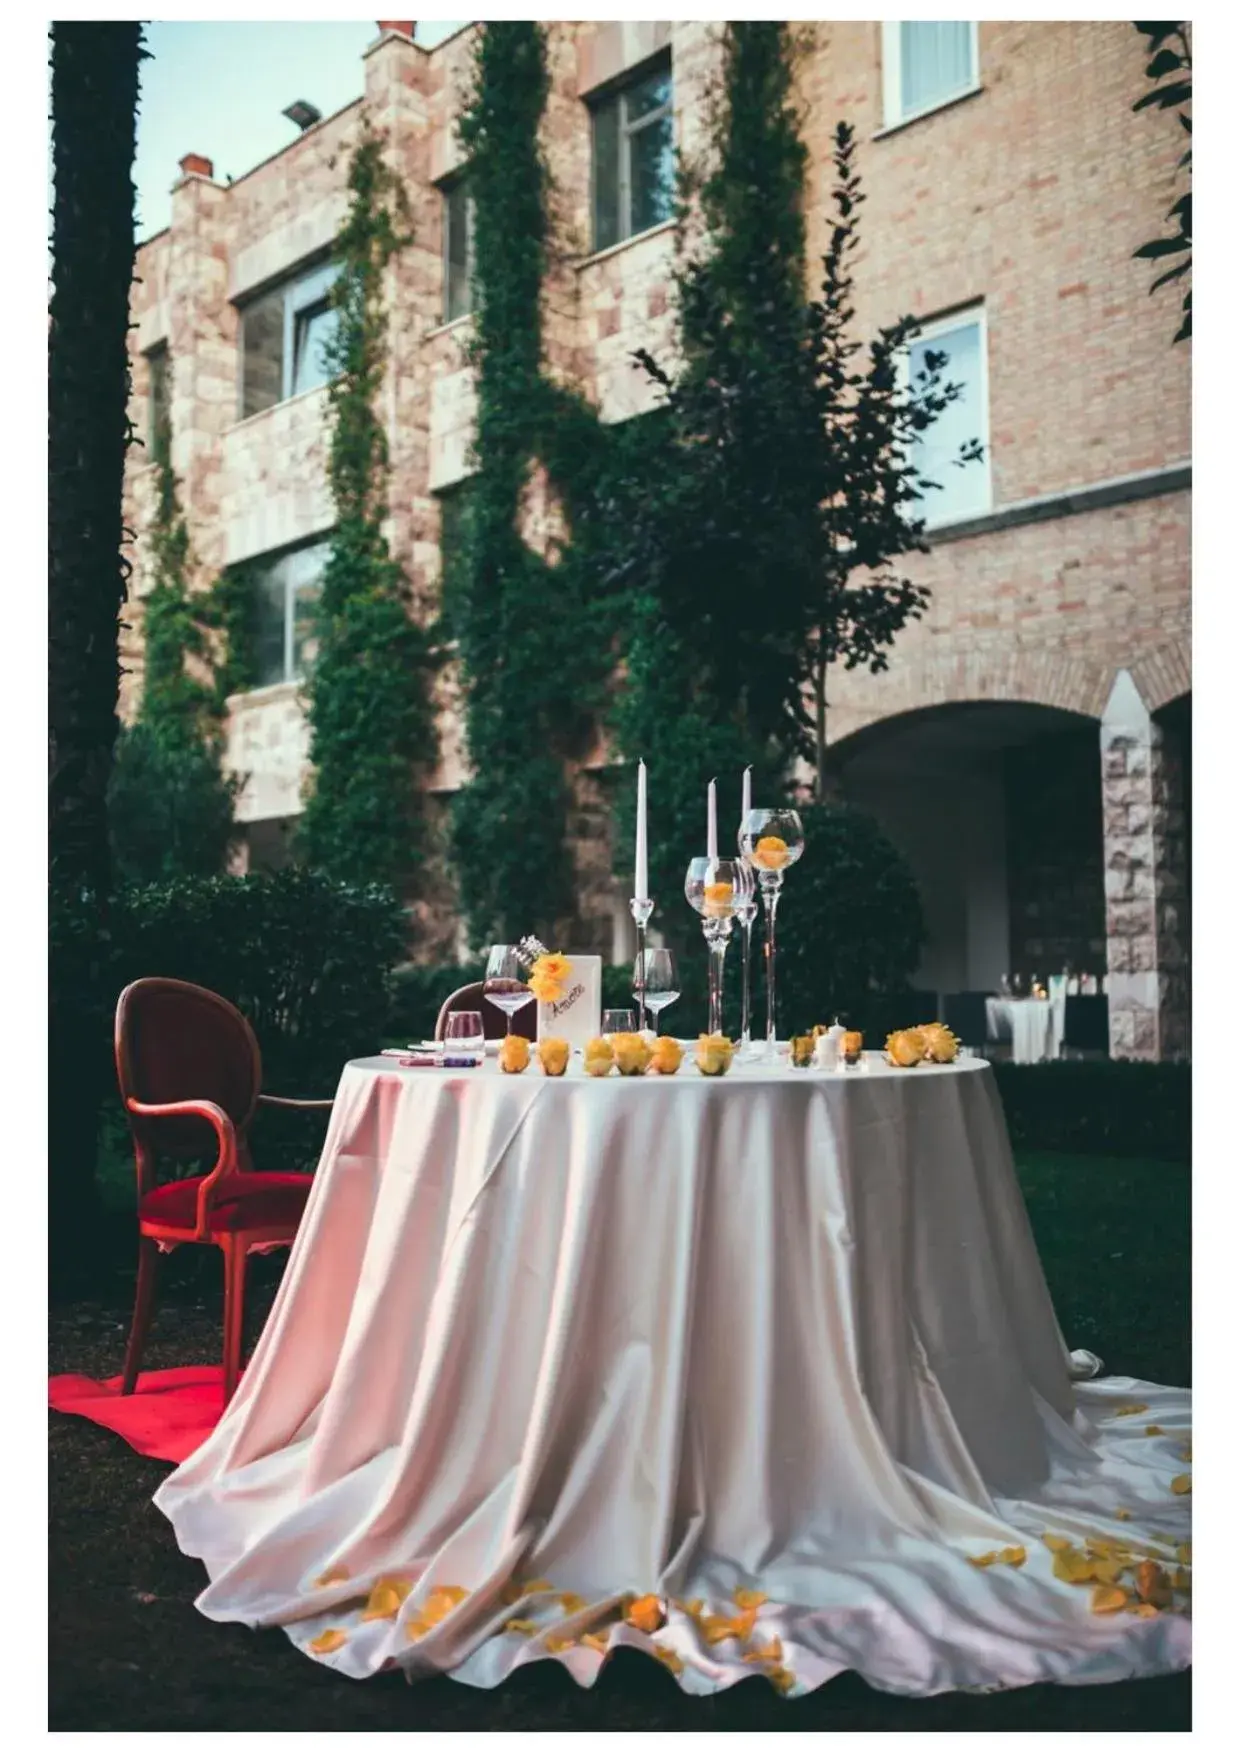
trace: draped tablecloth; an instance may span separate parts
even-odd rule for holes
[[[1048,1681],[1098,1682],[1177,1669],[1190,1660],[1187,1616],[1093,1613],[1088,1589],[1058,1579],[1042,1537],[1186,1540],[1189,1500],[1170,1491],[1190,1421],[1188,1393],[1121,1379],[1086,1381],[1088,1354],[1069,1355],[1056,1322],[1017,1184],[992,1074],[984,1063],[826,1073],[736,1066],[729,1076],[588,1080],[576,1060],[566,1077],[402,1069],[376,1058],[346,1066],[306,1215],[273,1309],[235,1399],[212,1436],[162,1485],[155,1500],[211,1578],[197,1605],[211,1619],[283,1627],[296,1646],[355,1678],[395,1665],[488,1688],[528,1660],[557,1659],[590,1685],[610,1647],[631,1644],[667,1663],[687,1692],[709,1693],[761,1672],[792,1696],[853,1668],[876,1688],[910,1695]],[[975,1565],[968,1560],[1020,1546],[1026,1561]]]
[[[986,1000],[988,1034],[992,1040],[1010,1039],[1012,1043],[1012,1060],[1017,1063],[1032,1063],[1059,1057],[1063,1033],[1064,1001],[1032,998],[1017,999],[990,996]]]

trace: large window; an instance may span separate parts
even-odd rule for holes
[[[240,315],[241,349],[241,415],[242,419],[328,381],[330,375],[327,348],[336,333],[338,314],[329,304],[330,289],[338,271],[334,264],[324,264],[287,280],[243,306]]]
[[[910,346],[908,367],[914,386],[925,365],[926,352],[947,355],[942,382],[960,384],[963,392],[916,441],[913,458],[920,472],[939,487],[927,492],[917,508],[930,526],[983,514],[991,507],[986,330],[983,310],[978,308],[925,324],[921,334]],[[960,447],[978,440],[985,452],[981,460],[959,464]]]
[[[256,569],[255,640],[256,686],[263,687],[301,678],[312,665],[317,649],[317,611],[322,576],[329,550],[329,543],[320,541],[275,555]]]
[[[467,557],[468,521],[472,481],[467,479],[439,493],[440,518],[440,613],[449,638],[457,635],[455,622],[467,583],[466,564]]]
[[[593,105],[593,170],[594,248],[600,251],[672,217],[675,179],[671,66],[666,59],[614,89]]]
[[[474,204],[464,180],[459,178],[443,189],[443,322],[450,322],[471,312],[473,308],[474,236]]]
[[[146,358],[148,373],[147,416],[147,452],[149,460],[155,460],[161,439],[169,434],[171,407],[171,379],[169,355],[166,343],[161,343],[148,351]]]
[[[929,111],[976,88],[978,81],[976,22],[885,21],[883,29],[884,120],[889,127]]]

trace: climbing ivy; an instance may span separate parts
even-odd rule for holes
[[[335,876],[386,882],[407,893],[426,855],[421,782],[434,761],[436,741],[429,693],[435,654],[426,630],[412,614],[403,570],[391,556],[385,532],[390,465],[386,433],[376,408],[388,360],[384,278],[391,263],[410,241],[405,190],[384,158],[384,142],[365,119],[349,170],[350,205],[333,246],[339,269],[330,297],[339,322],[329,349],[331,430],[328,470],[336,517],[319,605],[318,652],[306,687],[312,773],[298,832],[298,846],[310,863]]]
[[[171,430],[165,421],[154,434],[155,506],[147,536],[154,577],[143,609],[144,684],[137,719],[118,739],[108,798],[110,836],[117,873],[128,881],[152,881],[220,872],[235,838],[234,806],[242,781],[223,772],[223,679],[228,673],[229,633],[236,639],[237,663],[244,662],[239,631],[230,621],[220,640],[222,594],[190,591],[191,541],[171,460]]]
[[[592,408],[546,376],[543,361],[541,294],[548,256],[548,174],[538,137],[548,86],[544,31],[538,23],[489,23],[477,35],[471,96],[459,123],[475,214],[474,329],[470,352],[477,383],[477,416],[463,550],[453,583],[450,617],[459,652],[467,745],[474,776],[454,798],[451,827],[453,855],[471,938],[476,944],[533,931],[550,935],[572,912],[571,860],[566,842],[568,763],[583,753],[613,659],[607,603],[593,585],[602,538],[606,441]],[[537,553],[521,533],[531,489],[553,504],[568,526],[562,540]]]

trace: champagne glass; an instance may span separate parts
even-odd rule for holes
[[[514,1013],[533,1001],[533,994],[521,979],[522,963],[517,946],[498,944],[490,946],[483,986],[484,996],[504,1012],[507,1018],[507,1034],[512,1034],[512,1021]]]
[[[642,993],[646,1007],[654,1014],[655,1034],[657,1030],[658,1015],[664,1008],[677,1000],[680,994],[679,976],[673,952],[665,947],[648,948],[640,953],[635,964],[633,977],[634,991]]]
[[[744,861],[755,874],[765,910],[766,928],[767,1042],[766,1056],[773,1060],[777,1050],[776,1010],[776,913],[785,871],[800,858],[804,848],[803,826],[797,811],[786,808],[748,810],[741,825],[739,840]]]
[[[738,900],[752,889],[752,874],[741,860],[698,857],[691,860],[685,878],[685,896],[702,918],[703,933],[709,947],[709,1031],[713,1034],[722,1034],[722,1014],[724,959]]]

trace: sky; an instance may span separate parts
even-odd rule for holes
[[[154,22],[146,24],[146,45],[153,58],[142,63],[135,167],[137,235],[140,240],[165,227],[170,221],[170,190],[178,175],[178,160],[192,151],[212,159],[217,179],[238,178],[297,137],[298,129],[280,113],[296,99],[314,104],[326,117],[363,94],[364,86],[363,52],[377,38],[375,23],[369,20],[348,23]],[[454,31],[465,21],[418,23],[417,40],[429,47]]]

